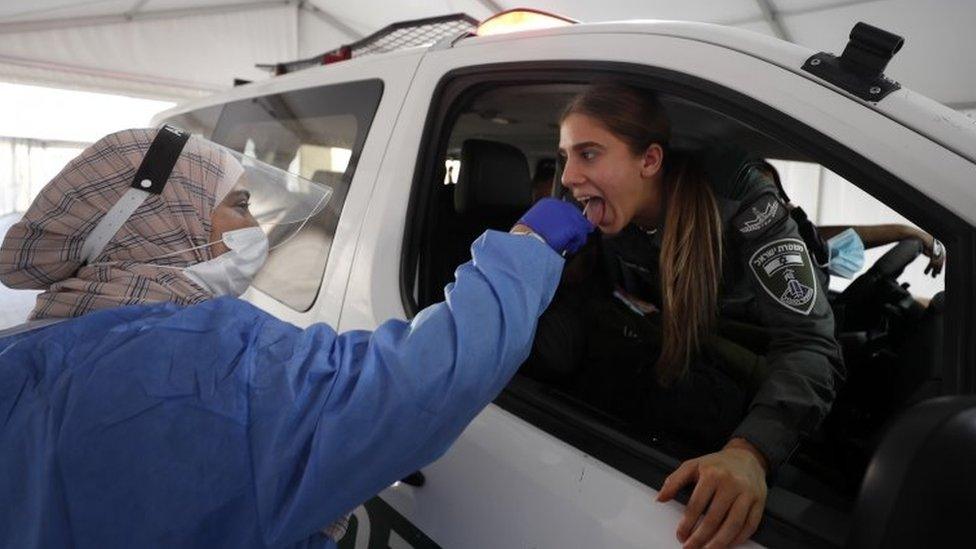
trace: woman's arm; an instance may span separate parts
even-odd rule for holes
[[[814,431],[829,411],[836,394],[837,386],[844,376],[844,368],[840,348],[834,336],[834,320],[826,293],[814,271],[815,267],[794,221],[788,216],[762,233],[741,241],[741,262],[751,285],[761,325],[770,333],[770,343],[766,357],[770,373],[752,402],[749,411],[734,436],[747,440],[762,452],[774,470],[789,457],[801,437]]]
[[[825,226],[817,227],[824,239],[828,239],[850,228],[854,229],[864,244],[864,248],[872,248],[911,238],[917,238],[925,243],[931,241],[931,236],[923,231],[910,226],[899,224],[883,224],[875,225],[845,226],[841,225]]]
[[[930,260],[925,272],[937,276],[942,270],[945,260],[945,248],[939,241],[925,231],[908,225],[898,224],[884,224],[880,225],[842,226],[824,226],[818,228],[819,234],[826,240],[848,229],[853,228],[867,249],[873,248],[913,238],[923,242],[923,252]]]
[[[767,491],[765,476],[784,462],[796,447],[800,438],[816,429],[831,407],[843,369],[840,349],[833,335],[833,316],[809,253],[794,221],[787,214],[772,219],[760,230],[733,230],[728,238],[736,243],[742,275],[749,278],[755,306],[762,325],[770,332],[770,345],[766,358],[770,372],[754,398],[746,415],[723,450],[684,462],[665,482],[659,494],[659,501],[671,500],[684,485],[694,483],[695,487],[677,531],[678,539],[689,548],[708,546],[721,547],[747,540],[758,526],[764,507]],[[772,186],[761,186],[743,202],[742,211],[749,212],[753,204],[776,199]]]
[[[441,456],[472,419],[499,393],[529,353],[537,320],[554,293],[563,263],[562,258],[537,238],[489,231],[472,245],[473,260],[457,268],[456,281],[445,288],[445,301],[424,309],[410,322],[391,319],[372,332],[355,331],[337,335],[326,325],[316,325],[282,341],[274,330],[264,329],[261,342],[268,354],[294,348],[285,368],[263,368],[255,373],[250,396],[252,414],[251,443],[262,530],[269,545],[286,544],[305,537],[395,482]]]
[[[355,331],[337,335],[328,325],[317,325],[303,331],[274,329],[274,321],[267,321],[258,343],[264,352],[258,359],[249,394],[251,417],[249,433],[261,531],[268,545],[279,546],[301,540],[386,487],[441,456],[473,418],[496,397],[529,354],[538,319],[553,297],[564,262],[560,254],[578,249],[594,227],[571,205],[546,198],[532,207],[509,234],[489,231],[472,244],[472,260],[457,269],[454,282],[446,286],[444,301],[422,310],[412,321],[389,320],[372,332]],[[273,367],[284,355],[286,367]]]

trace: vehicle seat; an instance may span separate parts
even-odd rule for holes
[[[470,259],[470,247],[473,241],[488,229],[508,231],[512,226],[531,205],[531,183],[528,161],[522,151],[511,145],[488,140],[470,139],[463,142],[460,158],[460,168],[453,198],[454,212],[440,226],[440,233],[433,238],[441,243],[433,284],[439,289],[452,280],[455,268]]]
[[[896,377],[901,392],[896,396],[901,397],[906,407],[936,396],[941,392],[943,353],[944,353],[945,291],[936,294],[931,300],[917,326],[907,337],[899,348],[900,365]]]
[[[335,189],[344,185],[343,180],[345,175],[341,172],[337,172],[325,170],[316,170],[311,175],[310,180],[315,182],[320,183]]]
[[[528,162],[524,154],[514,146],[493,141],[473,139],[463,142],[461,154],[461,165],[454,197],[455,213],[464,219],[469,228],[480,233],[489,228],[508,231],[531,204],[531,188]]]
[[[860,548],[921,547],[952,547],[969,546],[972,542],[972,518],[976,503],[976,469],[972,465],[976,460],[976,397],[970,396],[933,398],[913,408],[888,431],[871,462],[864,479],[852,522],[853,526],[846,546]]]

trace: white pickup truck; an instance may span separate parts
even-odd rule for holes
[[[731,142],[771,160],[801,163],[845,180],[944,242],[949,255],[944,286],[923,309],[897,281],[900,272],[920,250],[897,247],[856,283],[872,325],[840,334],[850,374],[831,415],[816,436],[806,439],[771,483],[765,515],[752,543],[776,547],[896,546],[954,541],[974,506],[973,452],[976,368],[976,122],[887,78],[882,70],[901,45],[901,38],[864,25],[855,26],[843,55],[832,55],[743,30],[700,23],[644,21],[580,24],[536,12],[513,12],[478,25],[465,16],[393,26],[368,39],[301,63],[273,65],[274,77],[176,107],[157,116],[154,123],[176,125],[336,189],[327,210],[274,255],[245,298],[277,316],[302,326],[325,321],[341,330],[374,328],[388,318],[406,318],[439,299],[457,264],[467,259],[470,241],[488,227],[506,228],[528,205],[513,188],[526,185],[556,157],[559,112],[567,100],[595,79],[610,78],[658,91],[674,127],[673,147],[690,150],[714,141]],[[653,502],[663,479],[694,450],[662,430],[639,428],[588,403],[585,392],[520,373],[497,401],[482,412],[444,458],[388,489],[355,511],[342,547],[673,547],[682,504]],[[890,429],[888,421],[907,410],[903,420]],[[423,45],[388,51],[410,40]]]

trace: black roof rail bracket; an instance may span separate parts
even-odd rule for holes
[[[848,44],[840,57],[824,52],[818,53],[809,58],[803,66],[804,70],[864,100],[876,103],[891,93],[901,88],[900,84],[886,77],[883,70],[904,44],[904,38],[860,21],[853,27]]]

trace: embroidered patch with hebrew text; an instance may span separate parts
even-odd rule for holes
[[[806,315],[810,313],[816,301],[817,285],[813,264],[805,244],[800,238],[783,238],[767,243],[756,251],[750,258],[750,266],[753,273],[765,291],[776,301],[788,309]]]

